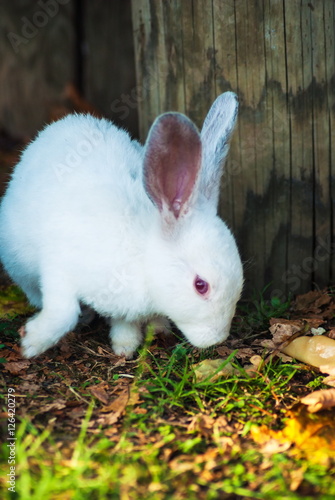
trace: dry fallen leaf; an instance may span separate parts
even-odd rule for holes
[[[212,381],[216,380],[222,376],[229,376],[240,372],[236,369],[229,363],[225,365],[217,372],[220,367],[225,361],[225,359],[206,359],[194,365],[194,370],[196,381],[200,382],[208,378]]]
[[[250,377],[254,377],[258,374],[261,369],[263,365],[264,361],[262,357],[258,355],[252,355],[249,360],[251,364],[245,365],[243,367],[245,371]]]
[[[25,394],[37,394],[41,388],[42,387],[38,384],[33,383],[25,381],[24,382],[20,384],[20,390]]]
[[[242,360],[251,358],[254,354],[254,350],[250,348],[246,347],[247,348],[240,348],[236,353],[235,357]]]
[[[298,360],[316,367],[319,367],[323,365],[328,365],[335,366],[335,340],[329,338],[329,337],[321,335],[312,337],[302,336],[293,340],[285,347],[281,348],[281,351],[290,356]]]
[[[224,345],[225,346],[221,346],[217,347],[216,352],[223,358],[228,357],[233,351],[233,350]]]
[[[66,401],[63,399],[58,399],[60,400],[55,400],[55,401],[49,404],[43,405],[39,408],[39,413],[46,413],[51,411],[52,410],[60,410],[66,407]]]
[[[266,455],[277,454],[282,445],[289,454],[297,458],[304,457],[311,462],[323,465],[329,465],[330,462],[335,459],[335,423],[332,416],[321,414],[316,416],[306,412],[303,408],[296,413],[289,412],[284,429],[277,431],[271,429],[264,425],[251,427],[251,436],[260,446],[260,450]]]
[[[284,363],[291,363],[293,362],[293,358],[282,353],[283,352],[278,352],[277,355],[282,361]]]
[[[291,481],[290,486],[290,490],[292,491],[296,491],[300,486],[304,479],[304,475],[306,471],[306,467],[304,466],[298,469],[290,471],[289,476]]]
[[[323,306],[329,304],[331,301],[331,297],[324,291],[314,290],[298,296],[295,301],[295,309],[301,311],[308,311],[318,309]]]
[[[317,290],[311,291],[305,294],[298,296],[295,301],[292,305],[294,310],[300,315],[307,316],[313,315],[315,319],[317,316],[321,319],[330,319],[334,317],[335,307],[335,302],[334,298],[329,293],[327,289],[323,290]]]
[[[13,375],[17,375],[24,370],[25,370],[30,366],[31,362],[28,360],[22,360],[24,361],[20,361],[14,362],[16,361],[5,363],[4,365],[4,369],[8,371]]]
[[[128,403],[129,399],[129,389],[127,388],[122,391],[120,395],[115,398],[108,406],[104,406],[100,411],[103,413],[118,412],[122,413],[123,411],[126,407]]]
[[[211,436],[213,432],[213,428],[215,420],[214,418],[204,414],[199,414],[194,416],[193,416],[188,426],[187,431],[189,432],[193,432],[195,431],[205,437],[207,437]]]
[[[305,322],[301,320],[290,320],[279,318],[273,318],[269,321],[271,325],[269,329],[273,337],[272,340],[277,345],[281,344],[289,339],[293,335],[303,329],[305,325]]]
[[[301,403],[307,405],[307,410],[311,413],[315,413],[321,410],[327,409],[331,408],[335,406],[335,389],[327,389],[315,391],[301,399]]]
[[[335,387],[335,365],[323,365],[319,367],[321,373],[324,373],[328,375],[328,376],[324,378],[322,382],[332,387]]]
[[[125,410],[128,405],[134,405],[138,403],[140,396],[138,392],[134,390],[130,390],[127,386],[127,388],[123,390],[119,396],[107,406],[104,406],[100,411],[103,415],[98,419],[98,423],[104,426],[109,426],[115,424],[120,418],[123,414]]]
[[[20,347],[18,345],[14,345],[9,349],[5,348],[1,350],[1,357],[3,357],[7,362],[14,361],[22,361],[23,359],[22,356]],[[24,360],[25,361],[30,361],[28,360]]]
[[[335,328],[333,328],[327,332],[327,336],[330,338],[335,339]]]
[[[106,382],[102,382],[102,383],[95,385],[87,387],[87,388],[91,393],[91,394],[104,404],[107,405],[109,400],[106,390],[108,388],[108,384]]]

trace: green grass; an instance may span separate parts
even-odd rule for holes
[[[137,405],[129,406],[119,438],[108,438],[102,430],[97,433],[89,432],[93,409],[93,401],[88,408],[80,430],[75,439],[65,440],[55,434],[52,421],[43,429],[32,426],[27,420],[23,420],[17,433],[17,495],[4,491],[2,498],[18,498],[23,500],[84,499],[222,499],[229,498],[276,499],[321,498],[325,500],[335,497],[335,484],[327,467],[313,465],[305,461],[295,459],[284,453],[266,459],[249,439],[250,425],[265,424],[280,427],[281,416],[294,399],[290,393],[290,385],[296,376],[298,367],[278,361],[269,363],[259,375],[251,379],[237,363],[240,374],[216,380],[195,381],[193,360],[191,350],[179,345],[169,357],[153,356],[143,348],[136,382],[131,389],[141,395]],[[290,490],[293,472],[303,470],[303,478],[300,489],[307,492],[305,496]],[[6,463],[3,459],[3,478],[6,473]]]
[[[251,300],[244,302],[240,302],[238,306],[238,313],[233,324],[235,331],[249,334],[258,336],[260,331],[264,329],[267,330],[271,318],[287,318],[291,302],[291,297],[283,300],[275,296],[268,298],[266,296],[270,288],[271,284],[269,284],[262,291],[254,290]]]
[[[50,396],[47,392],[24,394],[25,412],[20,411],[17,419],[16,444],[16,493],[8,492],[6,478],[8,471],[6,437],[1,445],[0,480],[0,497],[5,499],[34,500],[117,500],[181,500],[290,499],[314,499],[329,500],[335,498],[335,464],[315,464],[306,453],[295,454],[290,451],[267,455],[252,438],[251,427],[264,425],[275,431],[282,429],[288,416],[288,410],[296,408],[300,395],[323,387],[323,376],[312,375],[297,364],[270,358],[252,378],[235,357],[236,349],[216,370],[231,362],[235,370],[234,374],[213,379],[214,372],[201,382],[196,380],[195,367],[202,360],[219,356],[215,348],[200,352],[181,342],[174,350],[151,348],[153,332],[149,332],[146,342],[140,351],[136,370],[126,376],[135,378],[129,387],[131,396],[124,416],[117,422],[103,428],[97,424],[102,406],[92,395],[88,388],[107,380],[110,388],[117,387],[125,374],[110,371],[107,358],[95,358],[86,375],[79,373],[76,362],[81,362],[74,351],[64,364],[61,357],[48,359],[48,369],[44,372],[36,361],[29,370],[32,382],[40,373],[48,384],[56,384]],[[266,290],[239,308],[240,315],[234,325],[236,337],[252,339],[267,330],[270,317],[287,317],[290,303],[274,298],[265,300]],[[69,398],[87,408],[79,429],[74,427],[66,433],[60,422],[68,409],[39,415],[37,401],[43,404],[52,403],[57,397],[68,402]],[[0,324],[4,344],[0,344],[0,354],[7,341],[17,338],[18,319],[14,314],[11,299],[4,303],[12,316]],[[11,377],[11,382],[19,387],[25,376]],[[1,411],[7,410],[4,403]],[[28,404],[35,401],[31,409]],[[5,404],[5,390],[2,399]]]
[[[138,386],[146,389],[142,396],[146,405],[150,405],[151,412],[155,415],[162,415],[167,408],[177,408],[186,409],[187,414],[206,411],[213,416],[223,412],[239,417],[240,415],[244,416],[243,408],[247,407],[249,417],[256,419],[256,415],[262,415],[262,422],[266,411],[270,412],[273,405],[273,398],[281,399],[287,391],[287,385],[296,372],[296,366],[291,364],[270,363],[266,366],[261,376],[252,379],[236,362],[234,366],[240,371],[239,376],[233,375],[211,382],[210,377],[199,383],[195,380],[192,357],[186,348],[178,346],[165,364],[154,357],[138,381]],[[222,365],[226,364],[233,358],[231,354]]]

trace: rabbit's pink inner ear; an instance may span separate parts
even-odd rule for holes
[[[177,219],[181,213],[186,213],[189,206],[189,202],[196,183],[201,164],[201,142],[199,134],[193,123],[186,117],[178,113],[166,113],[158,118],[153,125],[147,141],[144,163],[144,180],[146,191],[161,212],[165,205]]]

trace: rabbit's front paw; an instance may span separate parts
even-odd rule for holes
[[[18,332],[22,340],[21,341],[21,345],[22,353],[25,358],[30,358],[35,356],[39,354],[40,352],[38,345],[35,345],[31,343],[32,338],[31,334],[29,338],[27,338],[27,336],[26,327],[24,324],[18,331]]]
[[[41,354],[51,347],[57,342],[58,338],[53,335],[53,331],[45,321],[45,316],[43,313],[39,313],[25,324],[20,330],[20,334],[22,338],[21,343],[22,352],[25,358],[30,358]]]
[[[126,359],[132,359],[134,355],[136,350],[141,343],[142,339],[141,328],[137,323],[129,323],[121,320],[115,321],[113,319],[112,326],[110,332],[110,336],[112,348],[115,354],[126,357]]]
[[[30,358],[38,355],[42,353],[54,344],[47,339],[44,339],[39,331],[35,331],[31,328],[29,328],[28,322],[24,328],[23,326],[20,332],[20,335],[23,335],[21,342],[22,353],[25,358]]]

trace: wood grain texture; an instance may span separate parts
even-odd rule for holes
[[[324,286],[334,279],[334,218],[335,148],[334,131],[335,97],[334,0],[309,1],[273,0],[228,0],[224,2],[217,0],[132,0],[138,83],[143,78],[149,78],[151,91],[146,101],[140,104],[140,133],[143,140],[156,114],[172,109],[184,112],[200,126],[215,96],[227,90],[234,90],[240,98],[240,115],[222,185],[220,212],[236,234],[245,265],[248,289],[261,288],[270,282],[275,293],[282,294],[305,292],[313,286]]]
[[[330,177],[329,186],[330,198],[331,220],[331,232],[330,275],[331,282],[335,283],[335,199],[335,154],[334,150],[335,140],[335,59],[334,55],[335,51],[335,32],[334,28],[335,24],[335,3],[331,4],[327,4],[325,11],[326,23],[326,46],[327,68],[327,80],[328,110],[330,133]]]
[[[73,2],[64,0],[45,10],[36,2],[25,0],[18,0],[14,2],[0,2],[0,79],[1,83],[0,102],[0,125],[15,136],[24,136],[33,134],[46,123],[50,106],[58,100],[65,86],[69,81],[73,81],[74,74],[74,38],[73,15]]]
[[[136,84],[132,22],[130,0],[116,0],[109,2],[102,0],[84,0],[82,4],[82,52],[83,80],[82,84],[84,97],[90,102],[105,116],[111,119],[117,124],[130,131],[135,137],[138,133],[138,119],[137,108],[142,96]]]

